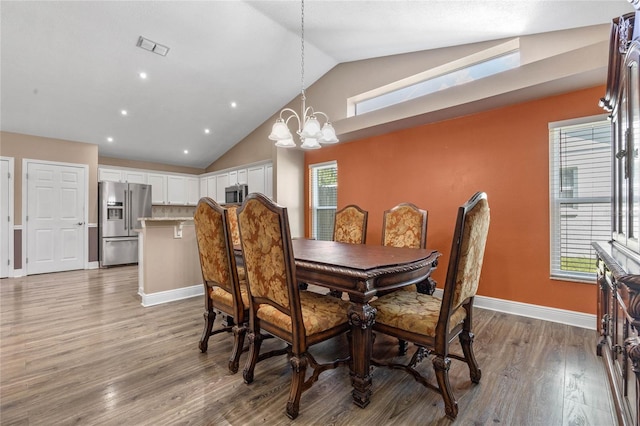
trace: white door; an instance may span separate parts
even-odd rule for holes
[[[26,264],[27,274],[31,274],[83,269],[85,265],[85,199],[86,195],[85,167],[32,162],[28,162],[27,171],[27,235]]]
[[[4,159],[0,159],[0,278],[8,277],[9,273],[10,246],[10,232],[12,232],[10,228],[10,216],[14,214],[9,209],[11,202],[10,195],[9,160]]]

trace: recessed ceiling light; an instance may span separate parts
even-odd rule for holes
[[[231,102],[231,104],[230,104],[232,108],[236,108],[237,107],[237,103],[235,102]]]
[[[210,134],[210,129],[206,128],[204,130],[205,135],[206,134]]]
[[[182,152],[184,152],[184,154],[188,154],[190,152],[186,149]]]
[[[146,79],[147,77],[147,73],[145,72],[141,72],[140,71],[139,76],[142,79]]]
[[[121,115],[126,116],[128,114],[127,110],[121,110]]]
[[[107,137],[107,141],[109,142],[113,142],[113,138],[111,137]]]

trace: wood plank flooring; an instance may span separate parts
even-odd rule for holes
[[[203,323],[203,301],[199,297],[144,309],[137,293],[137,267],[128,267],[59,273],[0,280],[0,425],[287,425],[447,425],[441,397],[420,385],[402,371],[378,368],[373,371],[373,395],[369,407],[361,409],[351,403],[349,369],[341,368],[324,373],[316,384],[302,396],[300,416],[292,422],[284,415],[291,372],[286,357],[275,357],[257,364],[255,383],[244,385],[241,372],[232,376],[226,368],[232,340],[226,333],[211,337],[206,355],[197,350]],[[480,385],[471,384],[465,364],[452,360],[451,379],[460,410],[456,425],[615,425],[615,418],[601,360],[595,355],[596,335],[595,331],[485,310],[475,309],[476,354],[483,374]],[[314,347],[314,354],[320,361],[347,353],[347,338],[339,338]],[[398,343],[380,334],[376,337],[375,357],[394,356]],[[270,338],[264,346],[278,348],[279,341]],[[422,367],[433,377],[429,360]]]

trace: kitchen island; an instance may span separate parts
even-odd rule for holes
[[[201,295],[203,294],[202,278],[194,226],[193,217],[152,217],[150,218],[140,218],[141,226],[139,233],[139,286],[138,291],[143,306],[149,306]]]

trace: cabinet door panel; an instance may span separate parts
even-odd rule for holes
[[[225,203],[225,190],[229,185],[229,177],[228,173],[224,173],[216,176],[216,201],[219,203]]]
[[[121,182],[122,180],[122,172],[121,170],[117,170],[100,168],[99,171],[98,175],[98,180],[100,181]]]
[[[187,200],[186,187],[186,182],[184,176],[171,176],[171,175],[167,177],[167,200],[168,204],[185,205]]]
[[[166,175],[154,174],[148,174],[148,182],[152,187],[152,204],[166,204],[167,194],[166,196],[167,177]]]
[[[199,199],[199,195],[200,191],[199,184],[200,183],[198,178],[194,178],[186,177],[186,184],[187,196],[186,203],[189,205],[196,205]]]
[[[147,182],[147,175],[145,172],[135,171],[124,171],[123,174],[124,181],[128,183],[135,183],[146,184]]]
[[[248,169],[248,189],[249,193],[257,192],[258,193],[265,193],[265,179],[264,166],[256,166]]]
[[[217,177],[215,176],[211,176],[207,178],[207,196],[217,201],[217,196],[216,198],[217,190]]]

